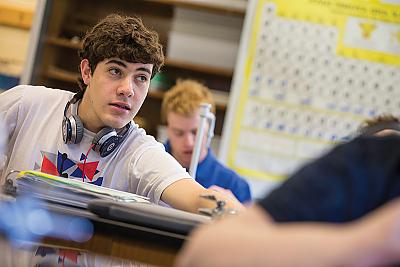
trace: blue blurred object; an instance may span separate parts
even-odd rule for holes
[[[68,216],[50,212],[44,209],[39,200],[28,197],[19,197],[16,201],[10,202],[0,202],[0,231],[5,234],[12,244],[19,246],[26,243],[37,242],[44,237],[51,237],[78,242],[84,242],[90,239],[93,234],[93,225],[88,219],[84,218]]]
[[[1,73],[0,76],[0,89],[4,90],[9,89],[19,84],[19,78],[17,77],[11,76]]]

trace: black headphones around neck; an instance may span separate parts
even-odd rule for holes
[[[62,135],[64,143],[69,144],[77,144],[81,141],[83,136],[84,128],[83,124],[77,113],[78,105],[79,100],[83,97],[83,93],[76,93],[73,97],[66,105],[64,111],[64,115],[62,123]],[[110,127],[106,127],[100,130],[95,136],[92,141],[93,147],[92,149],[99,153],[101,157],[105,157],[112,153],[125,139],[129,131],[131,125],[131,121],[120,131],[121,133],[120,135],[115,129]],[[67,111],[72,104],[71,114],[67,118]]]

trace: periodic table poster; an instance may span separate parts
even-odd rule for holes
[[[384,114],[400,115],[400,1],[392,0],[249,0],[248,8],[231,93],[231,97],[223,134],[220,156],[225,163],[242,175],[253,180],[279,182],[306,162],[316,157],[355,132],[357,128],[365,119]]]

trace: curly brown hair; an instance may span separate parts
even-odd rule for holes
[[[211,104],[211,111],[215,114],[215,103],[211,92],[209,88],[202,84],[194,80],[188,79],[184,80],[178,80],[175,86],[166,92],[163,98],[161,109],[161,118],[162,122],[167,123],[167,113],[174,112],[180,115],[188,117],[194,115],[199,108],[202,103],[206,103]]]
[[[88,59],[91,71],[93,73],[98,63],[106,59],[115,57],[133,63],[153,64],[152,77],[159,72],[164,62],[164,55],[162,50],[162,46],[159,42],[158,34],[154,31],[147,29],[140,18],[135,16],[125,16],[117,14],[111,14],[101,20],[86,33],[83,39],[83,45],[78,54],[81,60]],[[84,90],[85,86],[81,76],[77,81],[81,89]],[[80,68],[78,68],[80,74]]]

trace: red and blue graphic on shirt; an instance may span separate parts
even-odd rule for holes
[[[64,266],[78,266],[78,258],[82,255],[79,251],[64,249],[48,247],[41,246],[37,248],[34,261],[37,264],[34,266],[55,266],[59,265]]]
[[[82,179],[84,176],[84,181],[96,185],[101,186],[103,181],[103,177],[97,177],[99,172],[97,169],[99,161],[91,162],[86,161],[84,164],[85,156],[82,152],[80,159],[80,163],[70,159],[66,153],[62,153],[58,151],[57,154],[46,152],[41,151],[42,155],[42,160],[41,164],[35,164],[35,170],[39,170],[42,172],[54,175],[59,176],[70,178],[75,178]]]

